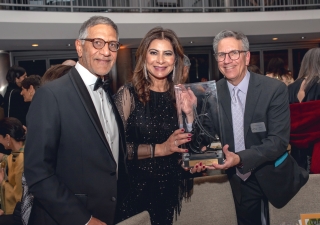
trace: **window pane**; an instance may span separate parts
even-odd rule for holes
[[[209,55],[207,54],[188,54],[189,60],[190,58],[191,66],[189,72],[189,79],[187,82],[187,83],[191,83],[203,81],[208,81],[209,79]]]
[[[22,67],[26,70],[28,76],[32,75],[36,75],[43,76],[46,70],[46,60],[42,59],[44,60],[30,60],[18,61],[18,65]]]
[[[260,52],[250,52],[250,63],[248,64],[258,67],[258,70],[260,70],[262,74],[260,63]],[[252,71],[258,73],[260,72],[254,71]]]

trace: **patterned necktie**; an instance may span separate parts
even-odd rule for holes
[[[235,152],[239,152],[243,150],[245,150],[244,137],[244,116],[242,104],[239,97],[239,91],[241,90],[236,87],[234,87],[233,91],[231,104],[232,110],[232,114],[233,130],[234,138]],[[236,172],[239,177],[244,181],[250,176],[251,172],[249,172],[245,174],[241,174],[238,170],[238,168],[236,168]]]

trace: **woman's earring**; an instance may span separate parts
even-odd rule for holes
[[[174,81],[175,73],[175,64],[173,69],[172,76],[172,81]]]
[[[145,79],[148,80],[148,77],[146,65],[144,63],[144,71]]]

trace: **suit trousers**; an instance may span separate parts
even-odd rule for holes
[[[240,189],[241,195],[240,202],[237,201],[235,197],[234,198],[235,206],[237,215],[238,225],[258,225],[269,224],[268,219],[269,221],[268,210],[268,201],[261,189],[253,173],[249,178],[245,181],[238,177],[240,184]],[[262,223],[262,218],[265,219],[267,223]],[[262,217],[262,213],[265,215]],[[263,211],[262,209],[263,206]]]

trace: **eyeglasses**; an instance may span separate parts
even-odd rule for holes
[[[82,40],[88,41],[92,42],[93,47],[96,49],[101,49],[106,45],[104,44],[108,43],[109,50],[115,52],[119,50],[121,44],[119,42],[115,41],[105,41],[102,39],[98,38],[95,38],[91,39],[79,39]]]
[[[240,55],[240,53],[247,52],[247,51],[238,50],[234,50],[232,51],[231,51],[227,53],[221,52],[214,54],[214,55],[216,59],[216,61],[221,62],[223,62],[225,59],[227,54],[231,60],[235,60],[239,59]]]

